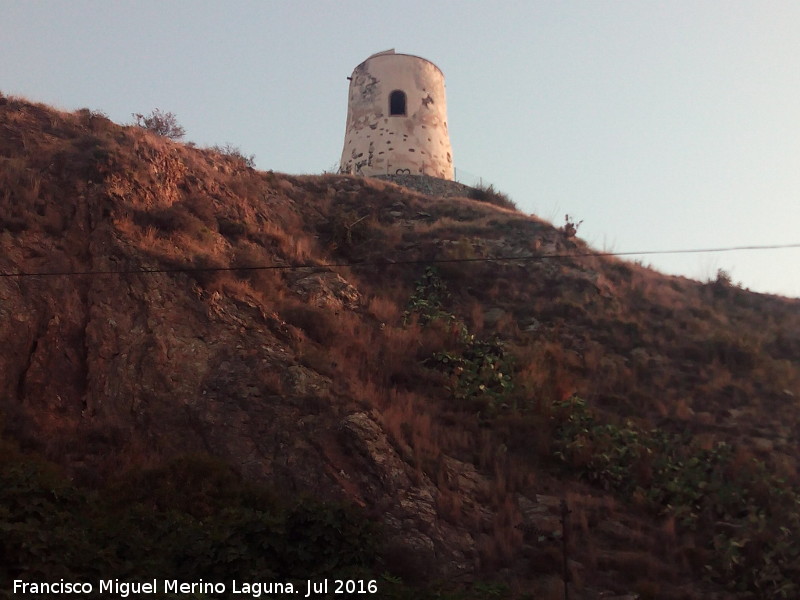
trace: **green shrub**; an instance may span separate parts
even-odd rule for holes
[[[408,307],[403,316],[404,323],[408,323],[413,316],[423,325],[431,325],[438,322],[443,322],[450,326],[456,338],[453,349],[437,351],[425,361],[425,365],[443,372],[451,378],[450,391],[455,399],[463,402],[464,406],[485,418],[493,415],[501,407],[508,406],[514,386],[512,374],[513,368],[513,359],[505,350],[503,343],[499,339],[483,340],[470,333],[463,321],[444,308],[450,297],[447,287],[436,269],[428,267],[415,285],[415,290],[408,303]]]
[[[434,366],[451,376],[452,383],[450,391],[457,400],[465,401],[468,406],[480,412],[484,416],[491,414],[504,406],[514,388],[512,376],[513,364],[511,357],[507,355],[503,345],[498,339],[488,341],[479,339],[465,331],[461,338],[461,344],[456,351],[444,351],[435,353],[426,363],[430,366]]]
[[[555,457],[562,464],[586,480],[618,493],[625,498],[633,496],[643,499],[654,512],[674,516],[682,529],[696,532],[699,540],[704,540],[710,561],[703,568],[704,574],[738,592],[749,592],[759,598],[795,598],[800,591],[800,491],[770,472],[762,462],[752,459],[743,463],[729,444],[719,443],[709,449],[697,446],[684,436],[672,435],[656,430],[645,431],[628,420],[621,425],[600,422],[584,401],[578,398],[556,403],[553,418],[557,420]]]
[[[126,581],[166,578],[187,581],[225,581],[233,578],[252,581],[320,578],[355,569],[377,570],[375,554],[380,536],[375,524],[350,507],[294,495],[280,494],[243,480],[219,460],[204,456],[186,456],[155,469],[130,471],[100,491],[88,491],[74,486],[50,464],[25,456],[0,440],[0,578],[4,581],[92,581],[117,578]],[[0,598],[12,598],[9,589],[1,589]]]
[[[444,306],[450,299],[449,292],[437,269],[433,267],[426,267],[422,276],[415,282],[414,291],[407,304],[407,309],[403,315],[403,321],[406,325],[413,315],[419,320],[420,324],[425,325],[436,320],[442,320],[450,322],[456,321],[456,316],[445,310]]]

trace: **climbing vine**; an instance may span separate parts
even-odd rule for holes
[[[425,365],[449,375],[449,389],[453,398],[485,417],[491,416],[500,408],[511,402],[511,394],[514,389],[513,372],[513,358],[506,350],[503,343],[498,338],[482,339],[471,333],[464,322],[444,307],[451,300],[446,285],[435,268],[428,267],[415,286],[415,291],[410,299],[403,319],[406,324],[414,317],[424,326],[440,321],[448,324],[456,337],[455,349],[436,352],[425,361]]]

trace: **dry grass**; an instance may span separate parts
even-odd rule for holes
[[[289,359],[328,377],[341,410],[363,408],[374,411],[399,453],[421,480],[435,481],[437,510],[443,521],[475,531],[481,563],[489,570],[512,565],[523,549],[516,494],[534,495],[542,489],[570,500],[574,555],[595,572],[581,574],[585,580],[605,580],[599,570],[614,569],[644,597],[670,596],[658,583],[681,579],[683,542],[675,523],[642,515],[636,500],[614,502],[602,491],[587,492],[553,469],[553,403],[577,394],[610,420],[629,417],[647,426],[688,432],[709,445],[724,439],[741,446],[742,465],[754,458],[749,439],[768,437],[785,448],[764,458],[789,479],[798,479],[798,466],[788,442],[800,433],[796,400],[800,395],[800,314],[798,302],[667,276],[619,259],[594,257],[519,263],[442,265],[440,272],[451,293],[445,307],[481,338],[501,337],[513,359],[514,391],[504,409],[488,420],[453,399],[449,378],[425,362],[436,352],[460,350],[459,330],[451,323],[403,323],[403,315],[422,266],[359,267],[359,261],[386,260],[411,261],[496,256],[509,250],[566,254],[586,249],[538,220],[466,199],[432,201],[388,183],[348,176],[294,177],[253,171],[208,151],[192,149],[135,128],[123,128],[85,110],[72,116],[12,98],[0,116],[0,260],[26,270],[47,258],[50,264],[86,264],[108,246],[125,265],[242,267],[230,272],[173,279],[175,294],[187,280],[189,293],[207,310],[212,296],[230,313],[231,328],[266,330]],[[297,289],[299,274],[291,270],[252,270],[243,267],[353,262],[335,272],[358,290],[360,297],[352,306],[321,294],[312,304]],[[446,456],[475,467],[487,485],[470,497],[441,470]],[[596,528],[606,520],[623,522],[640,551],[627,550]],[[264,393],[279,396],[287,390],[279,373],[266,371],[262,379]],[[538,585],[543,599],[561,594],[560,583],[543,577]],[[24,232],[27,245],[23,253],[13,237]],[[485,316],[494,307],[503,315],[490,323]],[[95,246],[86,240],[91,225]],[[402,218],[389,214],[399,207]]]

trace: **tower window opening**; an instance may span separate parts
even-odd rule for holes
[[[404,116],[407,114],[406,109],[406,95],[403,91],[395,90],[389,95],[389,112],[391,116],[399,115]]]

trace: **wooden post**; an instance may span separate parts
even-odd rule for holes
[[[562,499],[560,504],[561,512],[562,536],[562,554],[563,560],[562,569],[562,573],[564,588],[564,600],[569,600],[569,587],[568,587],[570,576],[569,577],[568,556],[568,517],[570,512],[568,508],[566,500]]]

